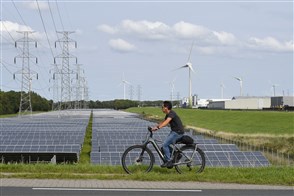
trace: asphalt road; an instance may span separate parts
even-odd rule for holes
[[[0,195],[3,196],[95,196],[132,196],[177,196],[181,195],[186,196],[294,196],[294,190],[261,190],[233,189],[222,189],[220,190],[216,189],[176,190],[165,190],[135,189],[97,189],[75,188],[53,188],[15,187],[1,187]]]

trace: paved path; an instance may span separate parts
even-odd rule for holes
[[[217,183],[195,182],[166,182],[142,181],[120,180],[71,180],[49,179],[22,179],[4,178],[0,180],[1,187],[53,187],[90,188],[116,189],[123,189],[127,188],[134,189],[183,189],[187,190],[194,189],[257,189],[280,190],[294,190],[294,186],[280,186],[258,185],[245,185],[239,184]]]

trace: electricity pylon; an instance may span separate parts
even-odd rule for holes
[[[23,38],[20,39],[15,42],[15,47],[17,48],[18,43],[22,43],[22,53],[18,55],[14,58],[14,62],[16,65],[16,59],[21,57],[22,61],[22,69],[14,73],[13,77],[14,77],[15,80],[15,74],[20,74],[22,75],[21,80],[21,96],[18,116],[20,117],[21,116],[28,113],[32,115],[31,92],[32,86],[32,76],[35,75],[38,80],[38,74],[30,69],[30,59],[32,58],[36,59],[36,65],[38,62],[37,57],[34,56],[30,54],[29,45],[30,41],[35,43],[35,47],[37,48],[37,42],[32,39],[29,38],[29,34],[34,33],[31,31],[16,31],[19,33],[23,34]]]
[[[58,55],[59,56],[54,57],[54,64],[56,64],[56,59],[61,57],[62,61],[61,68],[57,73],[54,74],[60,74],[60,78],[61,82],[60,93],[61,98],[59,104],[59,110],[63,109],[68,110],[66,109],[71,109],[71,93],[71,74],[75,74],[74,73],[70,68],[70,58],[72,58],[76,59],[76,65],[77,63],[77,58],[69,53],[69,43],[74,41],[75,45],[75,49],[77,46],[77,42],[69,38],[69,34],[74,33],[74,32],[67,31],[64,31],[60,32],[56,32],[64,35],[63,36],[63,37],[55,42],[55,49],[57,41],[62,43],[62,54]]]
[[[89,93],[88,84],[86,80],[85,79],[84,77],[83,84],[83,91],[84,89],[83,94],[83,98],[84,102],[83,107],[84,109],[88,109],[89,108],[88,104],[89,100]]]
[[[83,70],[81,68],[81,64],[76,64],[76,76],[75,81],[76,79],[75,86],[75,104],[74,109],[81,109],[81,100],[83,100],[83,85],[82,83],[84,79],[83,74],[82,76]]]

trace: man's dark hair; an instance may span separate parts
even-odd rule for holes
[[[164,101],[163,104],[163,106],[168,108],[170,111],[172,108],[172,103],[169,101]]]

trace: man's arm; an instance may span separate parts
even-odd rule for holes
[[[160,123],[155,127],[152,128],[152,131],[155,131],[163,127],[164,127],[169,124],[169,123],[172,119],[173,118],[169,117],[168,118]]]

